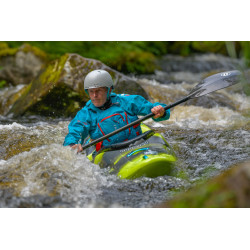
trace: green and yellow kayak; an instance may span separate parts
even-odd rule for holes
[[[131,140],[115,144],[108,147],[104,147],[97,152],[94,145],[86,149],[86,153],[89,160],[103,168],[110,167],[110,173],[112,173],[123,179],[133,179],[141,177],[150,177],[152,178],[165,175],[170,175],[174,165],[177,159],[175,153],[161,134],[156,133],[144,124],[141,124],[142,131],[143,133],[139,136]],[[90,142],[87,140],[86,144]]]

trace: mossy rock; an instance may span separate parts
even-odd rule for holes
[[[82,95],[85,102],[89,99],[84,90],[84,80],[86,76],[90,71],[98,69],[103,69],[109,72],[114,82],[115,90],[116,94],[117,93],[138,94],[143,96],[147,99],[150,99],[147,93],[141,86],[138,82],[109,67],[98,60],[86,58],[76,54],[69,54],[69,58],[65,64],[65,69],[66,73],[64,77],[60,81],[67,85],[75,91]]]
[[[27,109],[31,107],[38,102],[51,91],[55,87],[60,84],[59,80],[61,77],[63,73],[64,65],[69,55],[65,55],[60,58],[60,60],[57,60],[49,64],[46,70],[45,70],[35,79],[29,84],[21,94],[17,101],[16,101],[8,112],[7,114],[11,114],[14,116],[18,116],[24,114]]]
[[[3,57],[9,56],[13,56],[17,53],[18,49],[19,48],[4,48],[6,49],[1,49],[0,52],[0,58]]]
[[[27,90],[26,89],[30,86],[26,85],[18,91],[16,92],[14,88],[13,91],[10,90],[5,93],[4,98],[1,98],[0,101],[0,115],[7,115],[11,108],[13,104],[17,102],[18,100]]]
[[[76,92],[64,85],[60,85],[56,87],[49,93],[40,101],[39,101],[34,105],[30,108],[28,110],[25,114],[28,115],[37,115],[53,117],[73,117],[77,114],[75,113],[80,110],[85,104],[82,97]]]
[[[36,56],[43,60],[43,61],[47,61],[48,59],[48,55],[43,51],[37,47],[33,46],[30,45],[25,43],[25,44],[22,45],[19,49],[19,51],[23,51],[25,53],[32,53]]]
[[[48,61],[48,57],[45,52],[39,49],[28,44],[24,44],[18,48],[10,48],[3,43],[0,47],[0,80],[6,81],[10,85],[29,84],[33,80]]]
[[[42,59],[43,60],[47,60],[48,56],[45,52],[38,48],[27,43],[25,43],[21,46],[18,48],[9,48],[8,44],[4,42],[0,42],[0,57],[8,56],[12,56],[16,54],[17,52],[21,52],[21,51],[25,53],[32,53],[36,56]]]
[[[86,75],[91,71],[97,69],[103,69],[108,71],[111,75],[114,81],[115,89],[117,86],[117,90],[122,89],[122,93],[133,94],[139,94],[148,99],[148,96],[145,90],[134,80],[110,68],[98,60],[84,58],[76,54],[66,54],[58,59],[48,64],[46,68],[28,85],[19,92],[10,97],[9,100],[8,107],[5,107],[0,110],[0,114],[9,115],[16,117],[25,114],[37,114],[49,116],[74,116],[76,113],[89,99],[84,90],[84,80]]]
[[[250,160],[233,166],[228,170],[211,180],[206,183],[201,184],[191,189],[185,193],[182,193],[176,196],[176,198],[161,205],[161,207],[188,208],[227,208],[246,207],[250,207],[250,185],[249,187],[250,179]]]

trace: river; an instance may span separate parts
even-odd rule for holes
[[[178,192],[182,192],[199,183],[219,174],[234,164],[250,159],[250,98],[243,93],[241,83],[229,88],[224,89],[178,106],[171,110],[171,119],[157,124],[151,120],[144,122],[158,131],[162,133],[176,153],[178,159],[173,176],[164,176],[156,178],[141,178],[133,180],[122,180],[115,176],[109,174],[107,169],[101,169],[97,166],[89,162],[85,154],[79,154],[67,147],[62,146],[70,119],[62,118],[48,118],[36,116],[24,117],[17,119],[0,116],[0,207],[153,207],[174,197]],[[187,73],[191,82],[169,82],[165,84],[158,79],[165,72],[159,72],[155,77],[140,76],[141,85],[146,88],[154,99],[166,103],[171,103],[185,96],[198,82],[192,81],[201,76],[194,72]]]

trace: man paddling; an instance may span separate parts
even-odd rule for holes
[[[82,151],[82,143],[89,134],[91,139],[97,139],[138,119],[138,115],[144,116],[152,112],[154,115],[153,120],[160,121],[169,119],[170,115],[170,109],[165,111],[164,107],[167,106],[158,102],[153,104],[141,96],[137,95],[132,95],[116,94],[112,92],[114,88],[112,79],[109,73],[104,70],[95,70],[86,75],[84,82],[84,88],[90,99],[86,104],[84,108],[81,109],[70,123],[68,127],[69,132],[65,138],[63,146],[70,146],[78,152]],[[132,139],[141,134],[142,133],[140,124],[137,124],[108,138],[96,145],[96,150],[99,151],[102,146],[106,146]]]

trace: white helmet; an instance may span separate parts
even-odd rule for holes
[[[84,84],[84,88],[87,93],[87,90],[92,88],[107,87],[109,91],[110,88],[114,89],[113,82],[113,81],[110,74],[106,71],[104,70],[94,70],[87,74],[86,78],[85,76]]]

